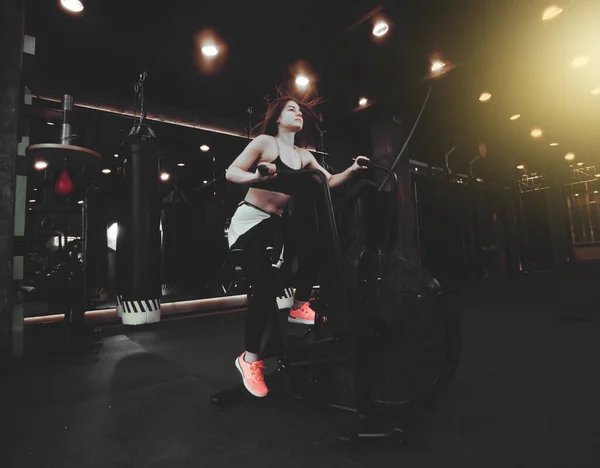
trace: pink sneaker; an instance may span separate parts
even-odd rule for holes
[[[242,377],[244,385],[248,392],[257,397],[265,397],[268,393],[268,389],[265,383],[263,373],[264,365],[264,361],[257,361],[252,363],[248,363],[244,360],[245,352],[235,360],[235,365]]]
[[[311,308],[309,303],[305,302],[303,305],[296,309],[292,307],[289,314],[288,319],[289,322],[292,323],[308,325],[314,325],[316,312]]]

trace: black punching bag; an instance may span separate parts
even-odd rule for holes
[[[160,267],[160,227],[159,159],[155,133],[146,124],[134,126],[128,137],[122,144],[120,151],[123,161],[124,190],[118,225],[117,250],[117,297],[123,324],[128,325],[140,325],[160,321],[160,302],[161,290]]]
[[[191,242],[190,208],[186,198],[179,188],[175,187],[163,200],[161,217],[162,229],[162,296],[176,295],[185,282],[189,267],[190,257],[189,251]]]
[[[83,255],[87,297],[91,303],[105,302],[107,298],[108,270],[107,214],[103,192],[98,185],[94,184],[87,189],[84,204],[83,216],[84,226],[84,238]]]

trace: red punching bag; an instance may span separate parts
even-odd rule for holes
[[[55,185],[55,192],[60,195],[68,195],[72,193],[73,189],[73,184],[66,168],[63,168],[62,172]]]

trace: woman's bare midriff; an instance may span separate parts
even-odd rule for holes
[[[246,195],[245,201],[271,214],[282,216],[283,213],[287,204],[291,197],[281,193],[250,187]]]

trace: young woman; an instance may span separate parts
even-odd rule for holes
[[[242,267],[252,286],[253,298],[249,305],[245,334],[245,351],[236,359],[235,364],[248,391],[256,397],[265,397],[268,392],[263,375],[263,362],[259,355],[262,336],[270,314],[277,308],[276,297],[280,294],[281,286],[266,247],[272,246],[274,237],[282,232],[283,226],[282,218],[292,194],[290,182],[276,176],[279,170],[317,169],[324,173],[331,188],[339,186],[348,181],[355,172],[364,169],[356,163],[341,173],[332,175],[321,166],[310,152],[295,145],[296,138],[302,139],[306,133],[303,112],[314,119],[313,109],[289,97],[281,97],[270,103],[262,128],[262,134],[252,141],[234,161],[226,172],[226,179],[235,184],[251,184],[245,199],[240,204],[231,220],[228,235],[229,249],[241,249],[243,253],[241,259]],[[300,256],[295,300],[288,319],[291,323],[314,324],[315,312],[310,308],[309,300],[314,278],[312,269],[304,267]],[[268,175],[261,175],[257,168],[259,164],[268,167]]]

